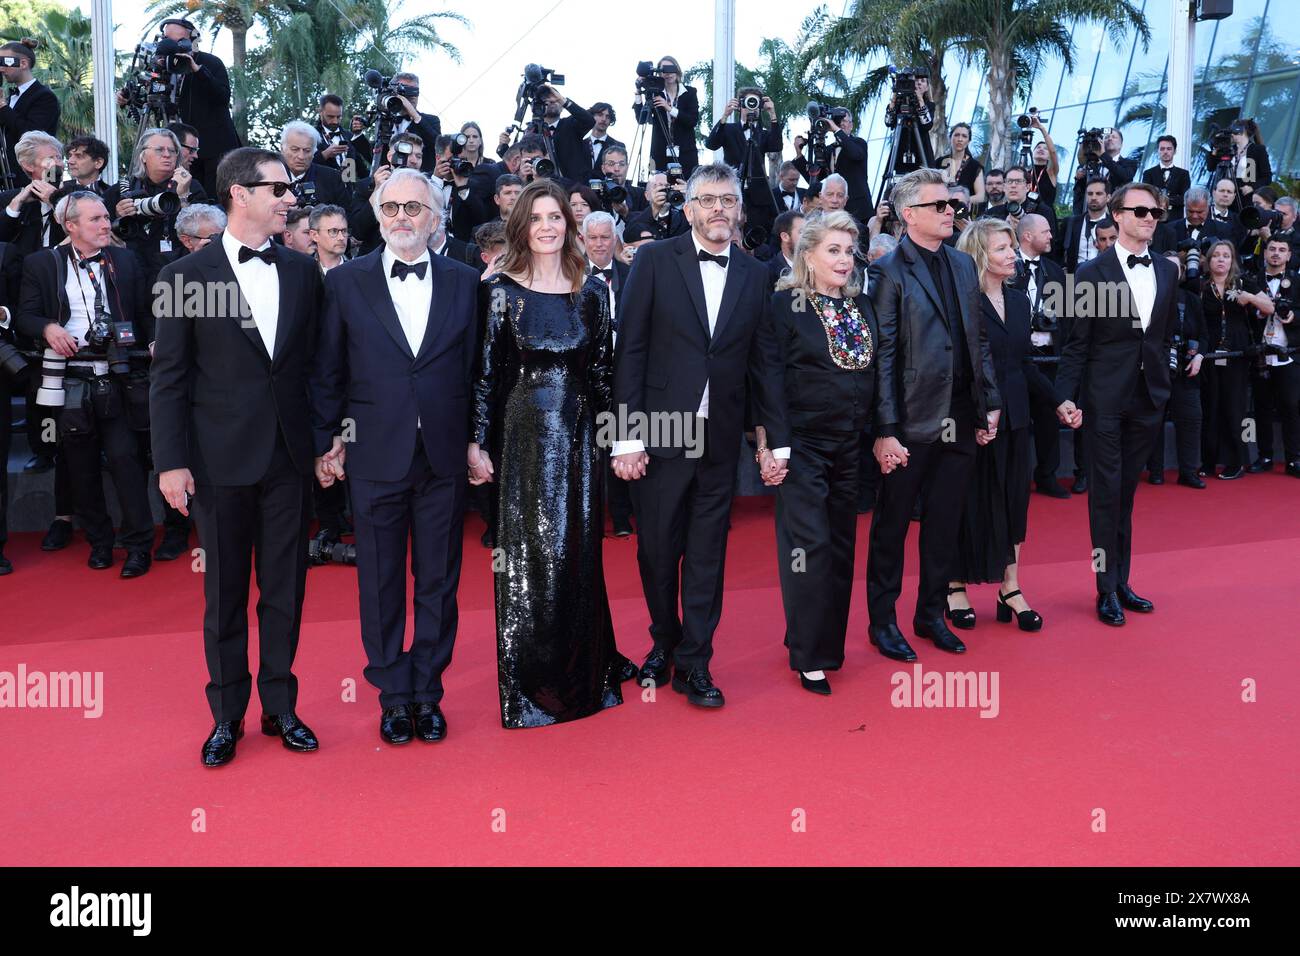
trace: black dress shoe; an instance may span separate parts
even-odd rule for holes
[[[1271,472],[1274,464],[1273,459],[1261,456],[1252,463],[1247,470],[1252,474]]]
[[[824,678],[816,680],[811,679],[800,672],[800,678],[801,686],[806,690],[816,694],[827,696],[831,695],[831,688],[828,679]]]
[[[236,752],[236,742],[244,736],[243,719],[234,721],[217,722],[203,746],[201,752],[201,763],[207,767],[217,767],[232,761]]]
[[[52,456],[44,454],[34,454],[24,466],[23,473],[42,473],[47,472],[53,468],[55,463]]]
[[[1148,483],[1152,485],[1162,485],[1165,483],[1165,479],[1162,473],[1157,471],[1151,471],[1148,476]]]
[[[261,732],[267,736],[279,736],[285,748],[295,752],[311,752],[318,749],[317,738],[307,725],[301,722],[294,712],[272,715],[263,714],[261,720]]]
[[[976,613],[973,608],[957,609],[950,609],[945,605],[944,615],[952,621],[957,628],[969,630],[976,626]],[[967,589],[963,587],[947,587],[947,594],[951,595],[955,593],[965,593]]]
[[[1243,477],[1246,472],[1243,467],[1239,466],[1231,470],[1226,470],[1220,473],[1216,477],[1220,480],[1234,480]]]
[[[996,616],[999,623],[1010,623],[1014,614],[1020,631],[1035,632],[1041,630],[1043,623],[1042,616],[1032,609],[1017,611],[1007,604],[1008,599],[1023,593],[1018,589],[1004,595],[999,589],[997,599]]]
[[[1285,468],[1285,473],[1290,476],[1296,478],[1300,478],[1300,460],[1288,462]]]
[[[1099,618],[1103,623],[1113,626],[1121,626],[1125,624],[1125,616],[1116,592],[1107,592],[1098,595],[1097,602],[1097,613]]]
[[[1082,494],[1087,492],[1088,488],[1088,482],[1086,477],[1080,476],[1075,479],[1070,489],[1073,494]]]
[[[694,705],[707,708],[721,708],[725,702],[722,692],[713,683],[707,670],[696,668],[683,676],[680,671],[675,669],[672,679],[672,689],[686,695],[689,702]]]
[[[613,522],[613,534],[615,537],[622,538],[628,537],[634,532],[630,521],[624,519],[622,520],[617,520]]]
[[[966,647],[940,618],[929,621],[913,620],[913,631],[917,636],[931,639],[937,648],[952,653],[962,653],[966,652]]]
[[[1062,499],[1068,499],[1072,497],[1071,492],[1054,480],[1050,482],[1037,483],[1036,488],[1037,492],[1053,498]]]
[[[412,741],[414,733],[414,727],[410,705],[402,704],[386,708],[381,712],[380,729],[381,739],[390,744],[399,745]]]
[[[481,537],[481,543],[483,547],[490,549],[495,548],[495,537],[492,531],[489,529],[484,531]]]
[[[646,658],[636,676],[638,684],[645,686],[647,681],[652,681],[655,688],[660,687],[669,682],[669,666],[665,652],[659,649],[653,649]]]
[[[12,563],[0,552],[0,576],[4,576],[12,573],[13,569]]]
[[[161,542],[153,554],[154,560],[165,561],[175,560],[188,550],[188,535],[182,535],[169,532],[165,532]]]
[[[110,568],[113,564],[113,554],[111,546],[101,546],[97,547],[92,547],[87,563],[88,567],[92,569],[99,570]]]
[[[424,742],[437,742],[443,740],[447,734],[447,724],[438,704],[424,702],[414,704],[414,722],[416,734]]]
[[[1155,609],[1152,602],[1139,596],[1127,585],[1122,585],[1117,592],[1120,604],[1128,610],[1144,613],[1150,613]]]
[[[41,550],[46,551],[54,551],[61,550],[69,544],[73,537],[73,526],[71,521],[60,519],[54,519],[41,543]]]
[[[1201,478],[1194,474],[1190,475],[1180,475],[1177,480],[1177,484],[1197,489],[1206,489],[1206,484]]]
[[[141,576],[147,573],[151,566],[151,558],[149,552],[144,550],[129,551],[120,574],[121,578],[133,578]]]
[[[617,653],[614,668],[618,674],[618,681],[621,683],[636,679],[638,675],[638,668],[631,660],[620,654]]]
[[[884,626],[870,626],[869,631],[869,641],[878,648],[881,654],[888,658],[904,662],[911,662],[917,659],[916,655],[895,623]]]

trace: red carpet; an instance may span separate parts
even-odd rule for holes
[[[196,758],[211,723],[203,695],[199,581],[184,562],[160,565],[139,582],[85,569],[84,541],[57,555],[39,552],[37,535],[21,535],[6,548],[18,571],[4,579],[0,672],[103,671],[103,716],[95,720],[69,709],[0,709],[2,865],[442,864],[1295,865],[1300,657],[1296,650],[1300,483],[1278,473],[1196,492],[1171,485],[1139,489],[1133,583],[1158,609],[1112,630],[1094,620],[1084,500],[1034,498],[1021,582],[1047,626],[1036,635],[993,621],[994,587],[972,589],[980,623],[963,658],[914,642],[926,670],[998,672],[999,712],[986,720],[974,709],[894,708],[890,675],[912,668],[886,660],[867,646],[864,575],[868,516],[862,518],[848,659],[829,699],[803,693],[785,660],[770,499],[737,501],[713,674],[730,701],[721,712],[700,712],[666,688],[650,703],[628,684],[625,705],[570,725],[510,732],[499,727],[489,558],[470,519],[458,651],[446,678],[449,740],[390,749],[378,740],[376,696],[363,680],[353,571],[335,566],[311,570],[299,659],[300,713],[324,741],[316,755],[289,754],[253,726],[231,766],[210,772]],[[608,540],[605,560],[620,648],[637,659],[649,648],[632,540]],[[909,621],[916,578],[910,577],[899,605],[900,621]],[[1257,702],[1242,702],[1245,680],[1255,682]],[[355,704],[341,699],[348,680],[358,684]],[[793,830],[796,809],[805,813],[806,833]]]

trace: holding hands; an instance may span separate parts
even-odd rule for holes
[[[1072,401],[1067,400],[1058,406],[1056,410],[1058,418],[1062,423],[1074,429],[1078,429],[1082,424],[1083,413]]]
[[[492,463],[487,453],[481,449],[477,443],[469,443],[467,456],[470,484],[476,486],[493,480],[494,470]]]
[[[334,436],[330,451],[324,455],[315,459],[315,476],[322,487],[328,488],[337,480],[345,480],[346,476],[344,471],[345,451],[344,445],[340,436]]]
[[[898,467],[907,467],[909,452],[895,437],[883,437],[875,440],[873,447],[873,452],[883,474],[889,474]]]

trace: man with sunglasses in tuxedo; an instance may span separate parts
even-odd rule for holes
[[[1164,197],[1156,186],[1134,182],[1116,189],[1109,208],[1120,234],[1114,246],[1078,267],[1075,277],[1074,313],[1056,379],[1060,421],[1078,429],[1083,415],[1074,404],[1079,398],[1087,414],[1086,431],[1090,529],[1097,590],[1097,615],[1102,622],[1116,627],[1125,624],[1125,610],[1149,614],[1154,603],[1138,595],[1129,584],[1134,493],[1154,443],[1161,439],[1165,408],[1171,393],[1169,361],[1170,340],[1177,316],[1179,269],[1158,254],[1153,254],[1150,241],[1165,213]]]
[[[204,642],[209,674],[207,696],[215,724],[200,753],[203,766],[219,767],[234,758],[253,684],[248,667],[247,605],[256,549],[260,662],[257,683],[262,709],[261,731],[296,753],[317,750],[317,738],[296,714],[297,680],[292,671],[298,640],[305,581],[310,484],[315,467],[307,384],[322,296],[322,279],[315,260],[270,241],[285,228],[287,212],[295,203],[287,165],[277,153],[249,147],[230,151],[217,167],[217,189],[229,220],[222,237],[164,267],[155,286],[156,339],[150,398],[153,456],[163,497],[184,515],[193,509],[204,559]],[[195,310],[192,290],[203,290],[203,308]]]

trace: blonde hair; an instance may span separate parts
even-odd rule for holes
[[[853,244],[858,242],[859,228],[853,216],[846,211],[839,210],[805,218],[798,242],[793,252],[793,269],[776,283],[777,290],[796,288],[804,290],[810,297],[816,293],[812,272],[808,262],[808,255],[832,232],[843,232],[851,235]],[[861,293],[861,285],[856,268],[844,286],[844,295],[851,298]]]
[[[957,243],[957,249],[970,255],[974,260],[978,276],[982,278],[988,267],[988,251],[996,235],[1000,233],[1007,236],[1013,248],[1017,248],[1018,244],[1015,230],[1004,220],[988,217],[983,217],[973,221],[962,233]]]

